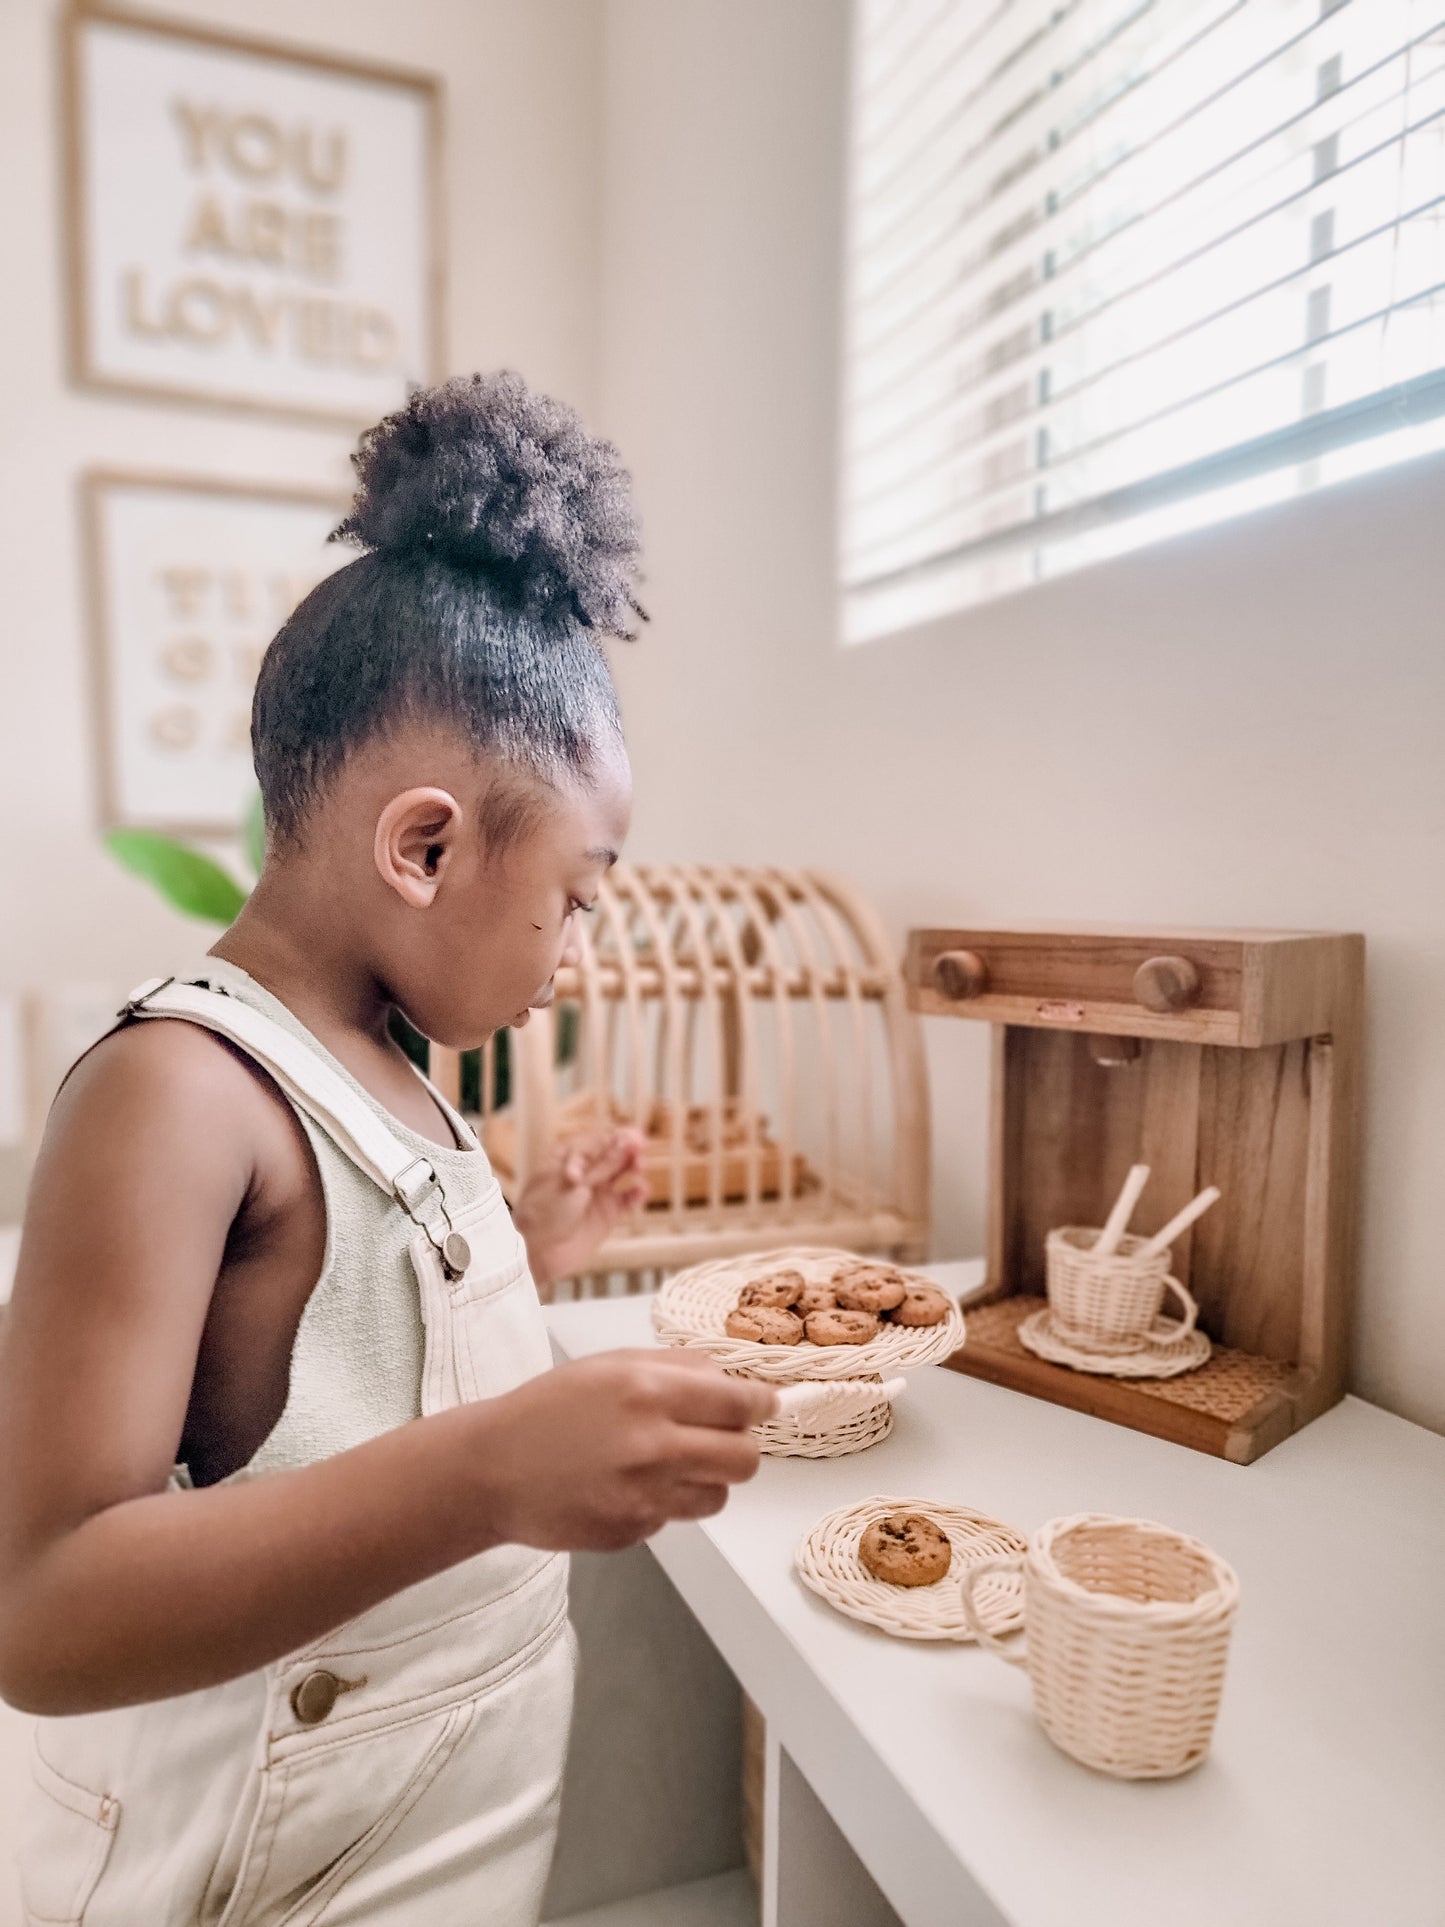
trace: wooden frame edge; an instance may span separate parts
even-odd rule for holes
[[[382,62],[372,62],[115,5],[109,0],[70,0],[58,22],[61,36],[61,196],[64,227],[66,373],[71,386],[127,400],[258,417],[306,426],[360,430],[372,425],[374,413],[322,409],[105,374],[92,364],[90,330],[89,229],[84,188],[86,155],[81,95],[81,36],[88,25],[111,25],[203,46],[301,66],[355,80],[408,89],[420,96],[425,111],[423,173],[427,188],[428,240],[424,280],[431,307],[424,342],[428,383],[442,381],[447,367],[449,270],[446,221],[445,81],[442,75]]]
[[[90,663],[92,682],[89,710],[98,781],[96,799],[101,833],[118,828],[151,828],[164,834],[209,839],[234,836],[236,825],[205,822],[132,823],[123,819],[119,806],[118,778],[112,740],[116,695],[113,678],[109,599],[102,526],[103,499],[107,490],[133,487],[319,507],[345,512],[350,498],[340,492],[302,485],[257,483],[168,471],[122,469],[110,466],[86,466],[76,478],[80,502],[83,591],[86,625],[85,651]]]

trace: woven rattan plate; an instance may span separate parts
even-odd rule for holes
[[[1025,1540],[1011,1528],[969,1508],[916,1499],[874,1496],[835,1511],[815,1523],[797,1549],[795,1567],[801,1581],[841,1613],[900,1638],[968,1643],[975,1640],[960,1605],[959,1574],[969,1566],[1000,1555],[1024,1552]],[[908,1588],[886,1584],[867,1571],[857,1555],[862,1532],[877,1518],[895,1511],[917,1512],[934,1520],[947,1534],[954,1554],[949,1572],[933,1586]],[[981,1579],[974,1603],[987,1631],[1000,1636],[1022,1624],[1022,1582],[1017,1574],[1002,1574]]]
[[[653,1300],[652,1319],[661,1342],[703,1348],[725,1368],[779,1384],[807,1380],[887,1378],[902,1370],[942,1361],[964,1345],[964,1319],[956,1304],[943,1322],[930,1328],[884,1325],[878,1337],[862,1345],[770,1345],[729,1337],[724,1329],[727,1316],[736,1306],[740,1289],[752,1279],[784,1267],[800,1271],[809,1282],[829,1282],[838,1266],[857,1262],[857,1253],[803,1246],[715,1260],[680,1272],[663,1284]],[[940,1289],[920,1274],[904,1272],[918,1283]]]
[[[1160,1343],[1169,1340],[1177,1327],[1170,1319],[1156,1319],[1153,1331],[1156,1342],[1140,1350],[1116,1355],[1080,1349],[1056,1334],[1051,1325],[1047,1306],[1025,1318],[1016,1329],[1019,1342],[1040,1358],[1084,1372],[1120,1378],[1160,1379],[1174,1377],[1199,1368],[1208,1362],[1212,1350],[1208,1336],[1196,1330],[1179,1343]]]

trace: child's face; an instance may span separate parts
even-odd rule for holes
[[[537,782],[526,829],[502,848],[489,850],[479,824],[486,814],[478,807],[458,827],[439,866],[434,897],[421,918],[407,919],[405,955],[396,959],[395,998],[412,1022],[434,1041],[452,1048],[472,1048],[500,1027],[527,1022],[531,1009],[551,1003],[555,970],[574,958],[573,935],[576,919],[594,905],[602,878],[618,856],[629,828],[632,798],[630,770],[620,744],[590,775],[553,788]]]

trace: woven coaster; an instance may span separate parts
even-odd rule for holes
[[[971,1643],[974,1638],[961,1609],[958,1576],[967,1566],[1001,1555],[1024,1552],[1025,1540],[1010,1527],[968,1508],[915,1499],[875,1496],[837,1510],[817,1522],[798,1547],[794,1563],[800,1580],[841,1613],[900,1638]],[[908,1588],[891,1585],[872,1576],[857,1556],[862,1532],[875,1520],[894,1511],[918,1512],[935,1521],[949,1536],[953,1556],[949,1572],[933,1586]],[[981,1581],[974,1603],[987,1630],[1000,1636],[1019,1627],[1023,1614],[1022,1581],[1016,1573],[990,1575]]]
[[[1047,1306],[1021,1321],[1016,1333],[1020,1343],[1040,1358],[1084,1372],[1121,1378],[1157,1379],[1174,1377],[1197,1369],[1208,1362],[1212,1349],[1208,1337],[1197,1329],[1179,1343],[1165,1344],[1177,1328],[1171,1320],[1156,1319],[1152,1332],[1156,1342],[1142,1350],[1113,1355],[1078,1348],[1056,1334],[1051,1324]]]

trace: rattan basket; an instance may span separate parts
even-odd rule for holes
[[[857,1261],[855,1252],[815,1247],[790,1247],[715,1260],[676,1274],[659,1289],[652,1306],[653,1327],[662,1343],[703,1349],[726,1370],[780,1385],[817,1381],[828,1382],[839,1396],[810,1406],[804,1415],[772,1421],[758,1429],[764,1453],[781,1456],[831,1457],[859,1451],[887,1436],[893,1424],[891,1399],[879,1394],[883,1378],[952,1356],[965,1342],[964,1319],[956,1304],[939,1326],[911,1328],[885,1324],[878,1338],[860,1346],[770,1345],[729,1337],[723,1326],[743,1286],[754,1278],[784,1267],[800,1271],[809,1282],[829,1280],[838,1266]]]
[[[1097,1229],[1069,1226],[1050,1230],[1046,1239],[1047,1288],[1054,1334],[1080,1351],[1114,1355],[1159,1348],[1166,1341],[1151,1337],[1167,1293],[1172,1293],[1183,1307],[1183,1319],[1170,1327],[1168,1342],[1183,1344],[1193,1333],[1197,1312],[1195,1301],[1178,1280],[1169,1275],[1171,1253],[1166,1249],[1148,1258],[1140,1258],[1149,1241],[1124,1234],[1114,1254],[1101,1259],[1092,1250],[1099,1235]]]
[[[968,1508],[922,1500],[876,1496],[831,1512],[813,1526],[796,1550],[795,1567],[801,1581],[841,1613],[900,1638],[972,1642],[978,1636],[963,1613],[958,1578],[967,1567],[1022,1554],[1026,1541],[1010,1527]],[[875,1520],[895,1511],[923,1514],[935,1521],[949,1537],[953,1558],[949,1572],[935,1585],[905,1588],[878,1580],[861,1562],[857,1550],[863,1533]],[[1001,1574],[976,1601],[977,1618],[996,1636],[1018,1629],[1023,1619],[1022,1587],[1014,1574]]]
[[[1231,1568],[1200,1541],[1150,1521],[1082,1513],[1051,1521],[1034,1534],[1025,1552],[983,1562],[964,1572],[960,1594],[963,1613],[982,1644],[1029,1672],[1038,1719],[1057,1747],[1085,1765],[1118,1778],[1170,1778],[1197,1766],[1208,1750],[1223,1684],[1229,1638],[1238,1603],[1238,1582]],[[1019,1646],[1003,1646],[971,1595],[983,1574],[1023,1570],[1025,1639]]]

